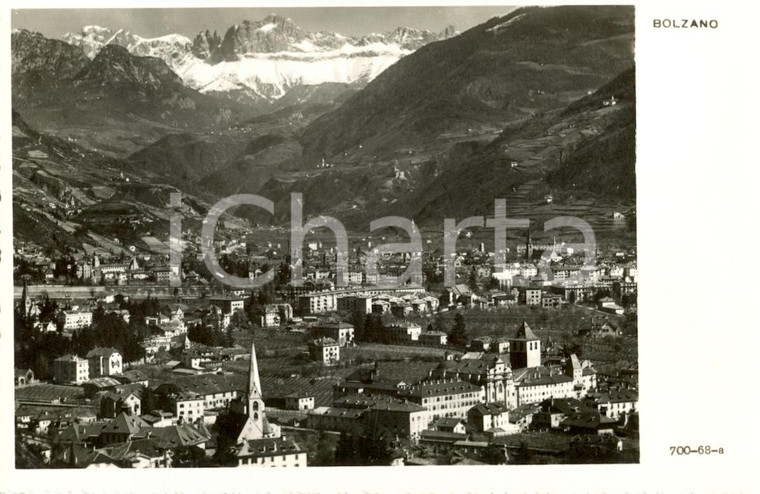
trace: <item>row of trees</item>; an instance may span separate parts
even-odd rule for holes
[[[100,306],[93,313],[93,321],[90,326],[76,330],[70,338],[62,334],[62,328],[56,319],[58,304],[46,296],[37,305],[37,315],[27,315],[22,307],[16,308],[14,324],[15,350],[15,366],[21,368],[31,368],[39,379],[48,379],[52,377],[52,360],[66,354],[74,354],[84,357],[92,349],[99,346],[115,348],[121,352],[125,362],[139,361],[146,354],[139,341],[148,336],[151,332],[144,322],[144,316],[138,316],[152,310],[153,301],[149,300],[133,304],[127,304],[131,311],[135,311],[128,324],[119,314],[108,313]],[[57,324],[57,331],[51,332],[42,330],[52,322]]]
[[[38,378],[43,379],[50,377],[51,373],[49,362],[54,358],[63,354],[68,350],[69,340],[60,334],[60,324],[57,332],[44,332],[39,328],[48,326],[51,322],[56,324],[57,303],[46,296],[36,304],[36,314],[27,314],[24,306],[20,304],[14,313],[14,353],[15,366],[19,368],[31,368]]]
[[[224,332],[219,327],[215,327],[201,323],[188,327],[187,336],[191,341],[205,345],[215,347],[230,347],[234,345],[234,325],[230,324]]]
[[[145,349],[140,345],[141,340],[149,336],[150,332],[143,320],[131,320],[129,324],[119,315],[115,313],[106,313],[101,307],[93,311],[93,321],[92,325],[76,331],[73,335],[71,341],[71,351],[83,357],[94,347],[112,347],[120,351],[125,362],[133,362],[142,359],[145,355]]]
[[[146,317],[158,314],[160,310],[160,303],[158,299],[148,296],[146,299],[137,301],[126,300],[123,295],[120,294],[115,296],[115,301],[122,310],[128,310],[130,314],[130,321],[135,323],[144,322]]]

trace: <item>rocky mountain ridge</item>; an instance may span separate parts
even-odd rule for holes
[[[223,36],[207,30],[198,33],[192,41],[179,33],[153,38],[144,38],[123,29],[116,30],[99,26],[85,26],[80,33],[67,33],[62,39],[70,44],[81,47],[88,57],[93,58],[105,45],[120,45],[135,55],[159,57],[180,77],[185,85],[203,92],[244,92],[252,99],[273,100],[281,97],[294,87],[327,83],[340,83],[364,85],[402,57],[431,42],[449,38],[457,34],[452,25],[439,33],[402,27],[389,32],[350,37],[330,32],[306,33],[290,19],[275,14],[258,21],[244,21],[227,29]]]

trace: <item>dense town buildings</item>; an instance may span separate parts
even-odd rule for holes
[[[627,338],[620,325],[635,295],[634,267],[599,267],[592,273],[560,262],[550,270],[555,279],[539,279],[539,269],[531,260],[509,264],[499,273],[471,263],[464,254],[459,263],[464,274],[475,272],[480,281],[474,288],[464,283],[431,291],[414,283],[396,287],[372,285],[372,278],[353,276],[349,287],[335,287],[334,266],[310,270],[304,285],[277,288],[271,293],[215,289],[201,297],[172,297],[169,291],[135,319],[133,309],[151,296],[115,297],[120,290],[128,294],[135,283],[158,283],[155,272],[162,267],[129,262],[100,262],[97,272],[111,293],[77,300],[57,299],[58,307],[49,322],[38,320],[44,300],[27,287],[18,303],[19,315],[72,341],[109,319],[108,325],[117,319],[130,329],[145,325],[138,342],[145,355],[135,362],[127,359],[124,352],[106,344],[55,358],[50,368],[55,384],[78,388],[92,401],[92,407],[64,417],[52,409],[40,414],[25,411],[31,401],[20,404],[16,425],[38,431],[63,430],[77,439],[74,453],[54,453],[48,461],[58,465],[78,461],[137,467],[172,467],[171,452],[156,447],[156,437],[173,430],[186,435],[209,463],[233,466],[307,466],[307,451],[281,430],[283,426],[423,445],[440,454],[473,454],[529,428],[545,429],[557,434],[610,434],[637,421],[638,401],[636,384],[616,377],[612,389],[589,361],[560,351],[539,322],[501,325],[498,334],[481,334],[460,340],[438,322],[443,315],[458,313],[475,319],[492,311],[532,311],[561,319],[568,306],[593,311],[588,323],[577,330],[578,337],[599,340]],[[249,364],[247,384],[238,378],[236,362],[249,355],[236,341],[255,338],[288,339],[291,343],[266,351],[267,359],[277,358],[282,348],[297,347],[292,360],[283,360],[294,373],[289,378],[267,375],[266,404],[260,382],[257,358]],[[378,362],[363,364],[354,359],[370,344],[382,344],[392,359],[394,350],[439,349],[438,359],[411,363],[401,360],[380,372]],[[16,371],[17,389],[39,385],[31,369]],[[296,376],[313,364],[322,368],[310,372],[327,376],[309,380]],[[97,454],[87,453],[81,446],[95,447]],[[580,406],[563,407],[569,399]],[[140,376],[145,370],[159,378]],[[139,448],[151,450],[143,456]]]

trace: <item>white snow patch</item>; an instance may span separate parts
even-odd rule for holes
[[[109,32],[110,30],[109,28],[96,25],[87,25],[82,28],[83,33],[84,32],[97,32],[101,33],[105,32]]]
[[[276,97],[281,97],[292,87],[299,85],[314,85],[330,82],[352,83],[358,81],[369,82],[400,58],[389,54],[372,56],[328,57],[305,59],[278,58],[269,56],[250,56],[240,60],[210,65],[194,57],[175,69],[186,84],[203,92],[216,91],[227,91],[244,86],[259,94],[272,94]]]
[[[123,33],[123,31],[124,30],[120,29],[114,33],[111,38],[104,43],[104,45],[107,45],[111,43],[119,34]]]
[[[488,32],[496,32],[512,24],[518,20],[519,19],[525,16],[527,14],[520,14],[510,19],[491,28],[487,29]]]
[[[292,46],[295,48],[304,52],[314,52],[318,50],[318,49],[313,43],[306,39],[305,39],[300,42]]]

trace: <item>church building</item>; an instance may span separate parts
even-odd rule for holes
[[[524,320],[513,337],[509,340],[510,356],[510,364],[512,369],[531,368],[541,366],[541,343],[539,339]]]
[[[254,342],[251,346],[248,389],[246,394],[231,402],[229,412],[219,417],[217,421],[220,430],[219,443],[220,454],[224,463],[230,466],[296,466],[303,467],[307,466],[307,454],[298,444],[282,435],[279,426],[269,423],[266,417],[266,409],[261,389],[257,360]]]

